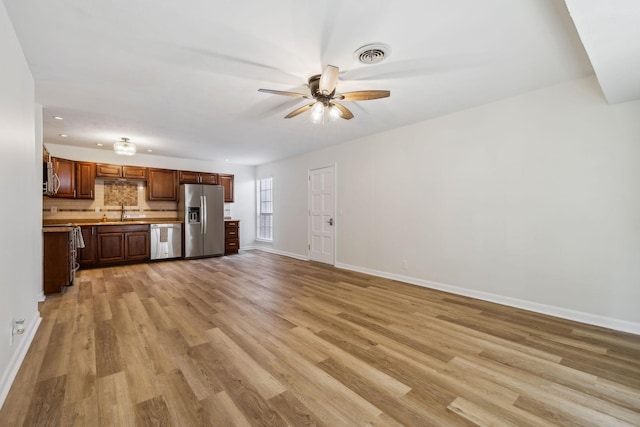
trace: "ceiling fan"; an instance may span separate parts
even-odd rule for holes
[[[329,119],[333,119],[342,118],[348,120],[354,117],[353,113],[347,108],[335,101],[361,101],[390,97],[390,90],[367,90],[342,93],[336,93],[336,87],[338,82],[339,72],[338,67],[331,65],[327,65],[321,75],[317,75],[311,76],[308,80],[308,85],[310,90],[310,94],[304,94],[296,92],[274,90],[268,89],[258,89],[259,92],[309,99],[313,99],[314,102],[299,108],[286,115],[285,118],[291,118],[307,111],[311,110],[311,120],[315,123],[320,123]]]

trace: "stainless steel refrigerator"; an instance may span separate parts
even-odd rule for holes
[[[180,188],[178,209],[180,218],[184,220],[184,258],[193,258],[213,256],[220,256],[224,254],[224,200],[223,187],[218,185],[194,184],[181,184]]]

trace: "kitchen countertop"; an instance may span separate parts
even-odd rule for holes
[[[115,221],[111,220],[104,222],[101,220],[53,220],[43,221],[43,226],[47,226],[44,228],[58,228],[56,227],[51,227],[59,224],[62,226],[83,226],[106,225],[136,225],[159,224],[182,224],[183,221],[172,219],[146,219],[135,220]]]
[[[71,232],[74,228],[70,226],[64,226],[60,225],[62,226],[44,226],[42,230],[44,232]]]

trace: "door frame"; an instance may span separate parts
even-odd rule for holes
[[[337,181],[338,177],[337,168],[337,163],[311,168],[308,169],[307,184],[307,244],[308,250],[306,259],[311,260],[311,252],[310,248],[311,242],[311,173],[314,171],[327,168],[333,168],[333,186],[332,190],[333,194],[333,214],[332,216],[334,221],[333,230],[333,261],[327,265],[335,266],[337,258],[337,242],[338,234],[337,229],[338,221],[336,213],[337,213]]]

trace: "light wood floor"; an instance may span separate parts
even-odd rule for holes
[[[0,425],[125,426],[129,425],[216,426],[247,425],[416,425],[420,426],[497,425],[535,426],[552,425],[640,425],[640,337],[577,323],[293,259],[254,251],[239,255],[212,259],[159,263],[81,271],[74,286],[65,295],[49,298],[41,305],[42,323],[0,415]]]

